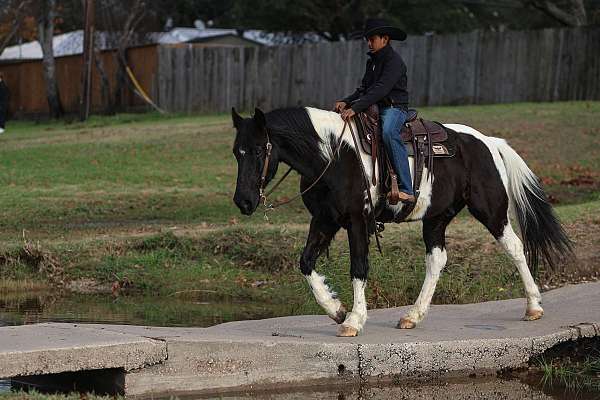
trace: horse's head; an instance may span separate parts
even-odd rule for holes
[[[260,191],[262,174],[265,163],[269,139],[266,127],[266,119],[264,113],[256,107],[253,118],[243,118],[232,107],[232,116],[233,124],[237,132],[233,148],[233,152],[238,164],[238,171],[236,189],[233,200],[243,214],[250,215],[256,210],[260,201]],[[273,178],[277,170],[278,159],[276,149],[272,147],[268,170],[265,179],[264,186]]]

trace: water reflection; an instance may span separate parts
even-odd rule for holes
[[[574,392],[559,389],[543,388],[538,385],[530,385],[517,379],[484,378],[426,382],[420,381],[400,382],[396,384],[380,385],[356,385],[350,382],[346,385],[309,387],[291,390],[273,388],[269,391],[228,394],[222,394],[217,396],[203,395],[180,395],[176,397],[182,400],[210,399],[233,400],[256,399],[265,400],[295,400],[306,399],[323,400],[327,399],[344,400],[372,400],[376,399],[387,400],[422,399],[467,400],[519,400],[523,399],[538,400],[600,400],[600,393]],[[0,395],[11,390],[10,381],[0,381]],[[44,388],[36,388],[44,393]],[[174,396],[164,396],[170,399]],[[152,395],[153,400],[158,398]]]
[[[18,325],[45,322],[69,322],[92,323],[128,324],[162,326],[186,326],[205,327],[229,321],[264,318],[293,314],[291,306],[233,302],[213,302],[200,298],[188,299],[129,296],[114,298],[109,294],[82,294],[45,292],[31,293],[12,293],[0,293],[0,325]]]
[[[242,393],[215,397],[205,396],[186,396],[181,399],[214,399],[231,400],[254,399],[285,400],[314,399],[319,400],[325,399],[348,400],[369,400],[373,399],[390,400],[418,399],[473,400],[519,400],[523,399],[540,400],[596,400],[600,397],[598,393],[568,392],[561,390],[551,390],[529,385],[517,379],[479,378],[475,379],[468,379],[432,382],[412,381],[380,386],[362,385],[329,386],[308,388],[294,391],[265,392],[261,393]]]

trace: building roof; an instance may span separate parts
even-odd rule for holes
[[[237,30],[233,29],[210,28],[202,29],[182,27],[177,27],[167,32],[159,32],[148,34],[140,44],[174,44],[192,42],[205,42],[217,37],[230,36],[240,36]],[[322,40],[319,36],[313,33],[290,35],[282,33],[270,33],[258,30],[244,30],[241,35],[243,39],[260,45],[273,46],[271,45],[305,42],[313,43]],[[54,53],[55,57],[67,56],[81,54],[83,50],[83,30],[77,30],[71,32],[55,35],[53,39]],[[37,40],[23,44],[7,47],[0,55],[0,61],[19,60],[38,60],[43,58],[42,48]],[[99,47],[103,50],[114,48],[111,43],[115,43],[114,36],[106,32],[99,32],[101,43]]]
[[[63,34],[55,35],[53,39],[53,45],[55,57],[65,56],[77,54],[81,54],[83,46],[83,30],[78,30]],[[44,58],[40,44],[37,40],[23,44],[4,48],[6,49],[0,55],[0,60],[32,60]]]
[[[154,34],[155,42],[161,44],[172,44],[203,41],[218,37],[227,36],[240,36],[237,30],[233,29],[208,28],[202,29],[180,27],[178,28],[174,28],[168,32]],[[242,38],[257,44],[266,45],[270,45],[272,44],[262,31],[244,31],[241,36]]]

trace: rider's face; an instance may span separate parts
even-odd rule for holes
[[[369,46],[369,50],[374,53],[378,51],[382,48],[386,46],[389,41],[389,36],[386,35],[382,36],[378,35],[374,35],[367,38],[368,46]]]

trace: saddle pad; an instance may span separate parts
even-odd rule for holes
[[[442,142],[438,142],[432,141],[432,146],[431,146],[434,158],[443,157],[452,157],[456,154],[457,144],[457,133],[453,131],[446,128],[442,128],[444,131],[446,138],[446,140]],[[409,157],[414,157],[414,149],[411,141],[404,143],[407,153]],[[427,157],[429,154],[429,150],[428,145],[424,147],[425,152],[424,156]]]
[[[441,124],[433,121],[422,120],[425,128],[429,131],[432,141],[433,157],[451,157],[455,155],[456,147],[455,138],[451,138],[452,134],[448,135],[448,130],[444,128]],[[401,134],[402,139],[405,144],[409,156],[414,156],[414,152],[412,144],[413,137],[412,132],[418,135],[427,133],[418,119],[414,119],[403,127]],[[372,133],[372,129],[365,128],[365,120],[356,117],[356,125],[358,132],[359,142],[363,150],[366,154],[371,155],[371,147],[370,136]],[[412,131],[408,129],[406,125],[411,125]],[[428,155],[428,150],[426,149],[425,157]]]

